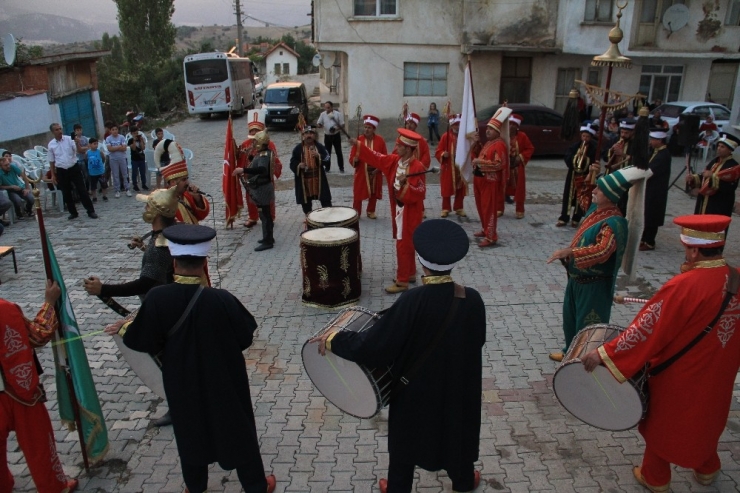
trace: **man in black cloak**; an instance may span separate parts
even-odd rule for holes
[[[171,415],[185,483],[189,493],[202,493],[207,489],[209,464],[216,462],[225,470],[235,469],[244,491],[248,493],[271,493],[275,488],[276,481],[273,474],[266,478],[261,457],[243,352],[251,345],[257,325],[253,317],[235,296],[224,290],[201,286],[201,279],[211,241],[216,235],[216,231],[205,226],[180,223],[163,230],[175,264],[175,283],[151,288],[133,322],[119,329],[125,344],[134,350],[156,354],[163,350],[163,380]]]
[[[328,349],[341,357],[373,368],[393,365],[394,384],[390,399],[388,445],[390,459],[388,477],[379,481],[380,493],[411,492],[415,465],[430,471],[446,470],[455,491],[472,491],[480,483],[480,474],[473,466],[478,458],[481,420],[482,352],[486,334],[485,307],[478,291],[455,284],[450,275],[452,267],[466,255],[469,245],[467,234],[458,224],[442,219],[422,222],[413,234],[414,247],[424,272],[423,286],[405,292],[373,326],[362,332],[341,331],[323,334],[317,338],[321,355]]]

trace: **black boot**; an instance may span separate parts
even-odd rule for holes
[[[169,409],[163,416],[155,420],[154,419],[153,425],[157,427],[161,427],[171,425],[172,423],[171,415]]]

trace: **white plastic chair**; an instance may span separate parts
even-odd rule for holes
[[[46,156],[48,153],[48,149],[44,146],[36,145],[38,146],[34,146],[34,149],[40,154],[44,156]]]
[[[704,142],[706,142],[706,145],[702,145],[696,146],[702,150],[702,162],[706,163],[708,155],[710,150],[716,151],[716,144],[720,137],[719,131],[714,130],[710,131],[705,131],[701,137]]]
[[[7,216],[8,214],[8,219],[12,226],[13,223],[14,225],[15,219],[15,209],[14,205],[10,205],[12,206],[6,211]],[[7,190],[1,189],[0,190],[0,195],[4,195],[5,197],[8,201],[10,200],[8,194]],[[1,151],[0,154],[1,156]]]
[[[27,159],[34,159],[39,157],[39,152],[34,149],[29,149],[25,151],[24,150],[23,156]]]
[[[44,210],[48,210],[47,205],[48,199],[50,195],[52,198],[52,205],[55,201],[57,207],[58,205],[60,213],[64,211],[64,204],[62,191],[58,187],[54,190],[49,189],[49,183],[51,183],[50,179],[43,178],[38,184],[43,184],[39,189],[43,195],[44,201]]]
[[[145,149],[145,157],[147,165],[147,170],[150,176],[149,179],[150,188],[154,188],[150,185],[156,185],[156,173],[159,171],[155,164],[154,155],[154,149]]]
[[[165,139],[176,140],[174,135],[166,129],[163,129],[163,138]],[[151,138],[156,141],[156,131],[152,130],[150,134]]]

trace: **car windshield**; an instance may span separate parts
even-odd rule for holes
[[[673,104],[663,104],[656,109],[660,110],[662,117],[673,118],[678,118],[681,113],[686,109],[686,106],[682,106]]]
[[[287,104],[291,103],[295,104],[300,103],[300,88],[268,88],[265,95],[264,102],[268,104]]]

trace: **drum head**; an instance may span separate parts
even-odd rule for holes
[[[378,413],[380,407],[376,397],[376,392],[370,380],[360,366],[355,363],[337,356],[328,350],[325,357],[318,354],[318,343],[305,342],[302,351],[302,357],[306,372],[313,383],[325,398],[342,411],[359,418],[369,418]]]
[[[325,244],[329,246],[341,244],[344,244],[357,238],[357,231],[347,228],[338,228],[330,227],[328,228],[324,228],[306,231],[301,234],[301,241],[306,240],[305,243],[320,245]]]
[[[629,429],[638,424],[643,414],[643,403],[637,390],[628,382],[620,384],[604,366],[599,366],[591,373],[586,372],[581,360],[574,360],[561,366],[556,372],[553,379],[553,388],[558,399],[565,408],[576,417],[586,423],[603,430],[620,431]]]
[[[340,206],[336,207],[330,207],[322,208],[312,211],[308,216],[308,221],[317,224],[328,226],[345,223],[358,217],[357,213],[353,208]]]

